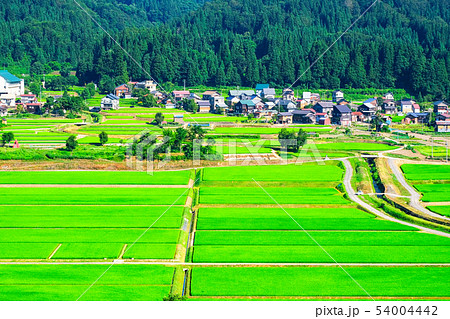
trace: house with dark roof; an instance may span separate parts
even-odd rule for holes
[[[289,113],[293,114],[292,122],[294,123],[305,124],[315,124],[316,122],[315,112],[313,110],[309,109],[305,109],[303,110],[293,110]]]
[[[253,113],[256,107],[255,103],[251,100],[240,100],[235,106],[235,112],[239,114],[247,114]]]
[[[314,110],[318,113],[324,113],[331,114],[333,110],[334,106],[333,102],[329,101],[318,101],[313,107]]]
[[[397,114],[398,111],[394,101],[392,100],[384,99],[383,102],[383,106],[382,108],[384,113],[387,114],[391,115],[393,114]]]
[[[296,108],[296,104],[293,101],[289,100],[279,100],[277,104],[278,108],[279,106],[280,110],[283,110],[288,111]]]
[[[211,111],[211,105],[209,100],[200,100],[196,102],[199,108],[199,113],[207,113]]]
[[[340,125],[345,126],[350,126],[352,122],[352,112],[350,108],[346,105],[336,105],[333,107],[332,116],[333,122]]]
[[[376,114],[377,108],[377,107],[370,103],[364,103],[364,104],[359,106],[358,109],[359,112],[363,113],[366,118],[370,118]]]
[[[0,117],[6,117],[8,114],[8,109],[6,107],[2,106],[0,106]],[[3,124],[5,124],[4,122]]]
[[[412,124],[425,124],[429,122],[429,113],[408,113],[402,121],[402,124],[407,124],[405,125]]]
[[[446,102],[441,100],[434,103],[434,112],[437,114],[449,114],[449,110],[448,105]]]

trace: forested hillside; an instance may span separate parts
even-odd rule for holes
[[[97,11],[108,30],[115,34],[123,45],[159,82],[181,83],[185,79],[188,85],[253,85],[258,82],[270,82],[278,88],[290,84],[374,1],[370,0],[249,0],[233,1],[215,0],[190,13],[182,14],[201,1],[175,1],[185,3],[187,7],[156,5],[167,1],[109,1],[85,1],[87,5]],[[301,87],[320,88],[351,87],[355,88],[374,87],[383,88],[396,87],[405,88],[419,98],[445,98],[449,96],[450,48],[450,0],[384,0],[379,2],[296,84]],[[70,14],[63,10],[65,1],[59,1],[61,7],[52,7],[53,17],[46,18],[56,22],[40,22],[46,15],[41,12],[41,3],[55,1],[39,1],[39,7],[34,10],[25,5],[27,10],[13,16],[8,9],[1,8],[1,33],[9,35],[0,41],[14,45],[2,45],[2,56],[18,62],[26,56],[32,66],[36,61],[43,64],[51,60],[70,63],[79,70],[77,75],[81,83],[98,82],[111,86],[129,78],[140,79],[146,75],[106,38],[99,39],[90,35],[99,31],[82,12]],[[37,2],[12,0],[6,5],[13,7],[21,3]],[[18,28],[10,29],[18,20],[25,28],[17,34]],[[63,26],[74,29],[68,38]],[[152,22],[169,21],[157,26]],[[57,37],[58,41],[48,41],[52,37]],[[180,11],[167,15],[175,8]],[[84,28],[74,28],[82,24]],[[171,16],[180,16],[170,20]]]

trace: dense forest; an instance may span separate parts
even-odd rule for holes
[[[278,88],[292,84],[308,67],[374,0],[230,0],[197,1],[155,0],[81,0],[109,33],[114,35],[125,49],[158,81],[182,84],[184,79],[189,87],[201,84],[212,85],[252,86],[259,82],[267,82]],[[384,0],[378,2],[295,85],[307,88],[404,88],[420,99],[448,98],[450,93],[450,27],[450,0]],[[77,78],[80,83],[96,82],[106,89],[129,79],[137,80],[149,77],[133,62],[71,1],[50,1],[12,0],[0,8],[0,26],[2,34],[0,62],[3,66],[18,65],[32,73],[38,73],[52,61],[72,66],[77,72]]]

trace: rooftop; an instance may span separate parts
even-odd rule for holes
[[[21,79],[13,75],[7,71],[5,70],[0,70],[0,77],[2,77],[7,81],[5,82],[12,83],[18,83],[22,81]]]

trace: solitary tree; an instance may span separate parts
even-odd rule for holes
[[[103,131],[103,133],[102,131],[99,135],[100,144],[103,145],[107,143],[108,141],[108,135],[107,133]]]
[[[78,141],[77,141],[75,136],[73,135],[69,137],[66,142],[66,150],[71,151],[73,151],[78,145]]]
[[[2,134],[2,141],[3,145],[9,144],[13,139],[14,141],[14,134],[11,132],[7,132]]]
[[[155,117],[155,121],[158,126],[160,126],[163,121],[164,121],[164,117],[162,113],[161,112],[157,112],[159,113],[156,113]]]

